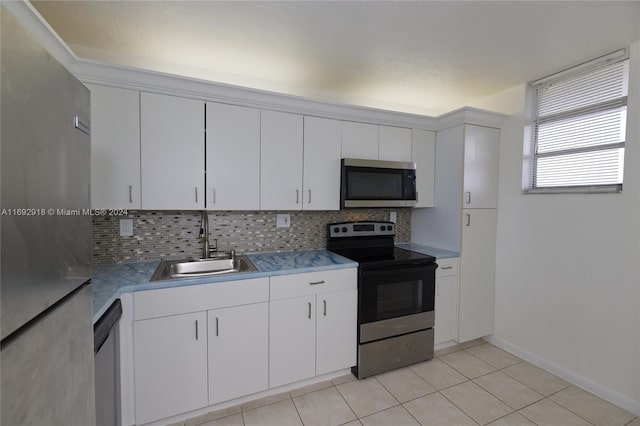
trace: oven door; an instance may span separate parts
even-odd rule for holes
[[[433,327],[434,321],[435,276],[436,263],[417,266],[387,266],[383,268],[367,267],[361,267],[359,273],[359,302],[358,311],[359,321],[360,343],[371,341]]]

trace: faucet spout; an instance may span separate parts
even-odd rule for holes
[[[206,259],[210,258],[209,230],[208,223],[208,215],[206,211],[202,211],[201,217],[200,228],[200,236],[203,240],[202,254],[201,258]]]

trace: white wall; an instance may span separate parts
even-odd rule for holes
[[[501,131],[500,180],[497,245],[494,342],[635,413],[640,414],[640,176],[640,119],[640,42],[636,42],[632,47],[627,139],[626,143],[624,189],[621,194],[523,195],[521,189],[525,88],[523,84],[475,102],[471,106],[511,114]]]

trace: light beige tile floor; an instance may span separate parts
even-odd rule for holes
[[[493,426],[582,426],[640,426],[640,418],[482,340],[477,340],[438,351],[435,359],[359,381],[351,375],[256,400],[237,406],[194,417],[173,425],[178,426],[250,426],[254,425],[275,426],[297,425],[370,426],[466,426],[488,425]]]

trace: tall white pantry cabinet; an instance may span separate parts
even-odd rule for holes
[[[435,175],[435,208],[414,210],[412,220],[412,238],[414,242],[460,252],[459,266],[458,319],[457,341],[462,342],[492,334],[494,316],[495,257],[497,208],[499,144],[499,129],[475,124],[459,124],[436,132],[436,153],[437,159]]]

